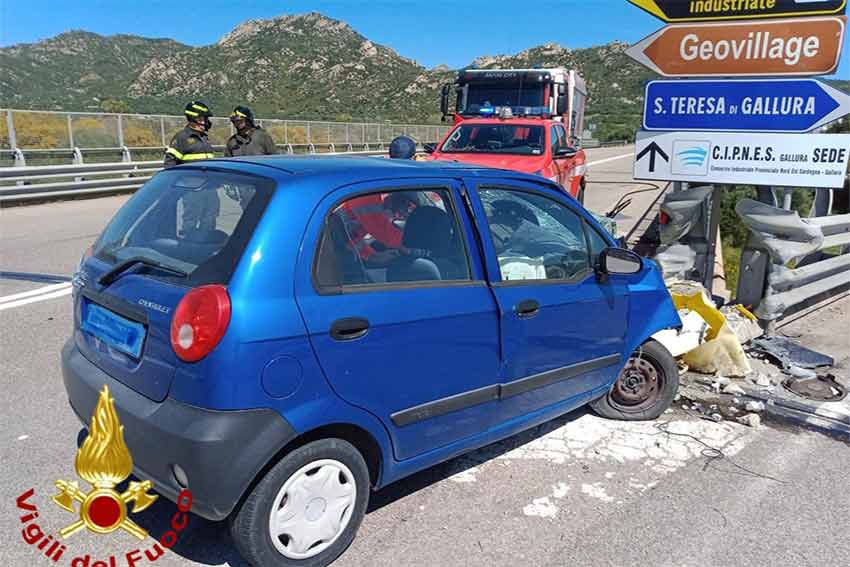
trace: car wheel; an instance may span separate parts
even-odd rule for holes
[[[649,420],[657,418],[670,406],[678,389],[678,369],[674,359],[667,349],[658,342],[651,340],[642,345],[630,358],[607,394],[591,403],[591,407],[601,416],[612,419],[627,420]]]
[[[338,439],[324,439],[307,444],[292,451],[273,466],[252,490],[230,523],[231,534],[238,551],[255,566],[323,567],[334,561],[352,542],[364,516],[369,500],[370,480],[368,468],[364,459],[357,449],[348,442]]]

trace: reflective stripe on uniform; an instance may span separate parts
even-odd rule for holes
[[[173,156],[179,160],[183,160],[184,158],[184,154],[183,154],[174,148],[172,147],[168,147],[164,153],[169,154]]]
[[[191,154],[183,154],[182,160],[184,161],[197,160],[207,159],[211,159],[215,157],[213,153],[193,153]]]

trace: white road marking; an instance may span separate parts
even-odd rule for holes
[[[51,292],[70,287],[72,283],[68,282],[64,282],[62,283],[54,284],[39,288],[6,296],[0,297],[0,304],[25,298]]]
[[[623,159],[627,157],[633,157],[635,153],[631,152],[632,153],[623,154],[603,159],[586,163],[587,167],[597,165],[617,160]]]
[[[70,295],[72,291],[71,284],[58,284],[55,286],[49,286],[21,294],[17,294],[0,298],[0,311],[29,304]],[[51,287],[52,291],[47,289]]]

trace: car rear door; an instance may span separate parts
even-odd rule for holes
[[[483,268],[476,248],[470,245],[471,227],[463,215],[458,182],[444,179],[419,179],[410,181],[358,184],[336,190],[319,204],[309,224],[297,270],[296,295],[314,349],[325,375],[338,395],[350,403],[371,412],[383,422],[392,438],[396,459],[408,459],[484,431],[493,423],[498,396],[499,352],[500,341],[496,304],[483,278]],[[358,212],[378,213],[382,207],[402,231],[401,247],[374,238],[374,234],[388,232],[374,228],[379,219]]]
[[[473,182],[477,198],[473,204],[482,220],[482,240],[492,287],[499,309],[503,364],[500,417],[504,421],[571,398],[579,403],[587,399],[591,392],[612,380],[622,366],[628,309],[628,290],[624,282],[613,276],[603,283],[597,281],[593,268],[595,257],[609,243],[576,208],[558,195],[533,184],[512,180],[493,182]],[[592,250],[588,239],[594,242]]]

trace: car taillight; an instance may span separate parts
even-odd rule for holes
[[[172,346],[177,356],[183,361],[194,362],[201,359],[214,349],[224,335],[230,320],[231,304],[226,288],[220,285],[206,285],[194,289],[185,295],[177,306],[172,319],[170,332]]]
[[[659,224],[664,225],[666,225],[669,221],[669,217],[665,212],[661,211],[659,211]]]

